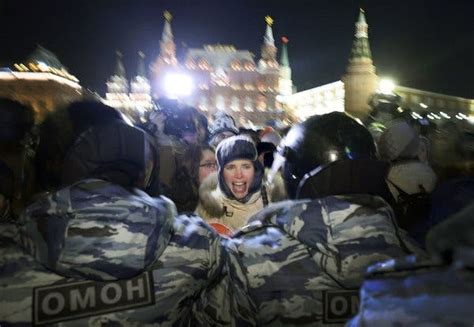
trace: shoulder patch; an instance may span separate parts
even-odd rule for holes
[[[323,323],[331,324],[334,323],[344,323],[357,314],[359,307],[359,290],[329,290],[327,291],[323,291]]]
[[[130,309],[145,306],[152,305],[155,303],[153,279],[151,272],[147,272],[130,279],[104,282],[90,281],[85,281],[66,283],[55,285],[51,285],[35,288],[33,291],[33,324],[40,325],[53,323]]]

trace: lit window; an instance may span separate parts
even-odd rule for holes
[[[218,95],[216,98],[216,108],[219,110],[225,110],[225,100],[223,96],[222,95]]]
[[[239,111],[239,98],[238,100],[237,96],[233,96],[231,102],[231,109],[236,112]]]

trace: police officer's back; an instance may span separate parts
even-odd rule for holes
[[[23,212],[18,226],[1,235],[0,262],[0,325],[19,324],[44,324],[61,323],[75,325],[189,325],[194,318],[216,325],[215,319],[223,318],[219,309],[201,301],[202,292],[211,286],[219,276],[225,257],[216,234],[196,216],[176,216],[176,209],[173,203],[164,197],[152,198],[140,189],[146,188],[151,175],[155,174],[156,152],[143,131],[120,123],[90,129],[82,135],[66,157],[64,179],[71,185],[41,197]]]
[[[314,116],[302,123],[294,126],[280,144],[279,154],[275,159],[273,169],[277,170],[283,164],[283,173],[289,196],[295,200],[273,204],[257,214],[232,242],[236,247],[248,281],[249,295],[255,305],[255,315],[259,326],[340,324],[357,312],[357,291],[367,266],[375,261],[407,255],[417,249],[397,227],[392,211],[383,197],[388,196],[384,180],[388,167],[377,160],[374,142],[369,132],[362,126],[342,113],[332,113],[324,116]]]

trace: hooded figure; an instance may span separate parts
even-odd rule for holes
[[[399,119],[394,121],[383,133],[378,142],[378,147],[381,158],[389,162],[390,166],[386,180],[389,189],[393,197],[392,207],[394,210],[399,226],[406,230],[413,237],[422,244],[424,243],[419,231],[424,228],[423,226],[429,218],[430,204],[430,194],[433,190],[437,181],[437,176],[431,167],[426,163],[419,160],[420,139],[418,131],[404,120]]]
[[[217,148],[216,155],[218,166],[218,172],[210,175],[204,180],[200,187],[199,194],[200,198],[196,213],[209,222],[222,224],[228,227],[231,231],[235,231],[246,224],[250,217],[276,198],[281,200],[284,196],[284,188],[280,179],[268,187],[263,185],[264,170],[262,165],[257,158],[257,151],[251,139],[245,136],[233,136],[222,141]]]
[[[381,158],[390,162],[391,166],[387,178],[389,188],[396,202],[400,194],[398,188],[409,194],[418,193],[422,191],[430,193],[436,185],[436,175],[431,167],[418,159],[420,143],[419,133],[411,126],[406,122],[402,120],[397,120],[386,129],[381,136],[378,142],[378,147]]]
[[[243,266],[249,294],[258,326],[280,326],[284,325],[317,326],[328,324],[342,324],[355,313],[352,309],[357,305],[358,289],[362,281],[367,266],[380,260],[404,256],[419,250],[397,225],[390,207],[384,199],[387,194],[384,178],[387,171],[387,164],[377,160],[374,141],[367,129],[341,112],[311,117],[304,122],[293,126],[281,143],[270,174],[269,179],[282,166],[284,180],[291,200],[272,204],[251,218],[248,224],[229,241],[230,245],[235,246],[239,260],[238,266]]]
[[[202,294],[218,280],[227,281],[221,274],[227,255],[222,251],[219,236],[197,216],[177,216],[175,204],[163,197],[152,198],[144,192],[158,159],[154,148],[143,131],[123,124],[114,124],[91,129],[85,132],[67,155],[64,177],[71,185],[40,197],[24,211],[17,226],[0,226],[0,297],[2,301],[0,308],[0,325],[16,325],[53,324],[85,326],[182,325],[218,325],[229,321],[232,310],[227,305],[232,298],[233,282],[229,282],[225,295],[220,294],[213,299],[205,299]],[[235,302],[244,303],[245,297]]]

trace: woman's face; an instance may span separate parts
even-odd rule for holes
[[[216,169],[217,164],[214,152],[210,150],[207,149],[203,151],[201,155],[201,159],[199,165],[199,170],[198,179],[200,185],[204,179],[211,173],[217,170]]]
[[[230,162],[224,166],[223,175],[225,183],[236,199],[243,199],[247,195],[252,184],[254,179],[255,173],[255,169],[252,161],[244,159],[239,159]]]

